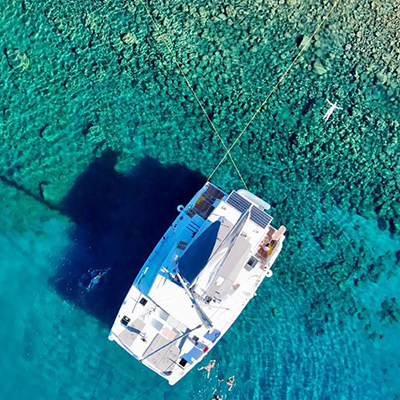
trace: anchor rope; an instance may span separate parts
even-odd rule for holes
[[[227,157],[229,157],[246,189],[248,188],[244,179],[231,155],[231,151],[252,123],[256,117],[261,111],[272,95],[280,85],[302,54],[308,47],[313,39],[330,15],[340,2],[340,0],[336,0],[328,12],[324,17],[305,44],[300,50],[291,63],[274,86],[265,99],[252,116],[243,129],[229,148],[225,144],[216,128],[201,102],[181,67],[157,23],[143,0],[139,0],[151,20],[153,25],[159,33],[162,40],[192,93],[208,121],[213,130],[217,135],[225,150],[225,154],[215,168],[208,178],[209,182],[216,172]]]
[[[159,33],[165,45],[188,86],[208,121],[213,130],[217,135],[226,152],[224,156],[217,165],[211,175],[209,176],[208,181],[210,180],[227,157],[229,157],[246,189],[248,188],[231,154],[231,151],[249,127],[271,97],[274,92],[280,85],[302,54],[310,44],[313,39],[335,8],[339,4],[340,0],[336,0],[328,12],[324,17],[305,44],[300,50],[289,66],[281,76],[265,99],[252,116],[243,129],[229,148],[225,144],[222,138],[215,127],[212,121],[194,90],[187,77],[169,46],[157,23],[146,6],[143,0],[139,0],[145,9],[154,26]],[[95,387],[92,393],[90,400],[94,398],[96,392],[99,384],[104,374],[106,367],[106,362],[104,365]],[[162,380],[135,398],[134,400],[137,400],[161,384],[164,381]]]
[[[311,36],[296,56],[272,89],[267,96],[263,102],[253,115],[230,147],[229,150],[229,154],[245,132],[246,132],[249,127],[265,105],[290,71],[306,48],[308,47],[312,40],[318,32],[340,1],[341,0],[336,0],[335,2],[314,31]],[[208,180],[210,180],[226,158],[227,152],[217,165],[214,170],[209,177]]]
[[[107,366],[107,364],[106,362],[109,354],[107,350],[105,350],[105,356],[103,362],[103,367],[100,375],[98,379],[94,389],[90,398],[90,400],[94,400],[93,399],[97,390],[99,384],[104,374],[105,370]]]
[[[228,148],[225,144],[206,111],[195,92],[187,77],[169,46],[157,23],[146,6],[143,0],[139,0],[145,9],[154,26],[159,33],[166,47],[167,48],[185,81],[207,119],[214,132],[216,133],[226,152],[224,156],[218,164],[208,179],[209,181],[227,157],[229,157],[246,189],[248,188],[231,154],[231,151],[249,127],[276,90],[295,64],[301,55],[309,45],[322,26],[339,3],[341,0],[336,0],[328,12],[324,17],[305,44],[282,75],[259,107],[253,115],[230,147]],[[92,393],[90,400],[94,398],[96,392],[99,384],[104,374],[106,367],[106,363],[105,363],[96,385]],[[152,390],[163,382],[162,380],[134,399],[137,400]]]
[[[217,130],[211,119],[200,100],[186,75],[182,69],[175,55],[168,44],[168,43],[159,26],[146,5],[143,0],[139,0],[151,20],[152,24],[160,35],[163,42],[180,72],[198,104],[206,117],[211,127],[214,132],[218,137],[226,152],[224,158],[224,160],[228,155],[230,159],[240,178],[246,189],[248,189],[247,185],[234,160],[230,153],[230,151],[224,142],[221,136]]]
[[[109,355],[109,351],[105,350],[104,352],[105,354],[103,362],[103,367],[100,375],[95,386],[91,396],[89,400],[93,400],[97,391],[99,384],[102,379],[104,375],[104,373],[108,365],[106,361]],[[159,385],[164,382],[164,379],[161,379],[158,383],[154,385],[145,391],[141,393],[136,397],[132,400],[137,400],[142,397],[149,392]]]
[[[161,380],[161,381],[154,385],[150,388],[133,399],[133,400],[137,400],[142,397],[149,392],[159,385],[165,381],[163,380]]]

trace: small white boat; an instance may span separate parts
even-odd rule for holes
[[[270,208],[267,203],[245,190],[234,191],[228,195],[208,181],[186,206],[178,207],[179,215],[155,247],[133,283],[121,307],[110,332],[109,339],[116,342],[136,359],[166,379],[172,385],[182,379],[216,344],[239,316],[247,304],[255,295],[257,289],[265,277],[272,276],[271,268],[282,247],[285,236],[285,227],[281,226],[278,230],[270,225],[272,218],[265,210]]]

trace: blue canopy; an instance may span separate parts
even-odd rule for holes
[[[203,232],[196,238],[188,248],[180,259],[178,267],[181,274],[188,282],[192,283],[193,281],[203,269],[207,263],[210,257],[216,242],[221,223],[220,221],[215,221]]]

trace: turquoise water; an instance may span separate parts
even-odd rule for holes
[[[176,206],[187,201],[201,186],[224,152],[180,77],[139,3],[119,1],[36,2],[0,0],[0,62],[1,129],[0,146],[0,397],[6,399],[137,399],[209,399],[220,379],[236,374],[236,384],[227,399],[396,399],[400,398],[399,364],[400,204],[398,155],[399,101],[397,3],[341,2],[313,42],[232,153],[250,189],[271,203],[276,226],[286,225],[289,233],[272,278],[264,282],[257,295],[209,357],[218,359],[209,381],[202,372],[193,371],[173,388],[106,339],[117,309],[137,271],[176,214]],[[149,4],[194,86],[225,141],[232,142],[295,55],[302,40],[310,34],[331,3],[289,0],[280,2],[168,1]],[[229,162],[224,163],[212,181],[228,191],[242,185]],[[342,108],[325,124],[321,120],[328,107],[324,99],[337,100]],[[89,294],[84,288],[97,271],[111,269]]]

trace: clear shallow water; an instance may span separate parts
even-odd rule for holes
[[[75,2],[66,4],[7,2],[2,9],[1,95],[3,102],[0,165],[0,333],[1,353],[0,396],[7,399],[133,399],[158,384],[146,397],[157,399],[209,399],[218,379],[235,374],[238,380],[228,399],[395,399],[399,397],[399,295],[398,146],[398,79],[380,36],[364,31],[376,23],[375,13],[369,4],[354,13],[360,3],[344,3],[298,66],[236,148],[233,154],[251,189],[272,203],[276,225],[286,224],[289,234],[273,275],[211,355],[218,360],[210,381],[196,370],[172,388],[107,340],[109,326],[135,274],[176,213],[176,205],[186,202],[201,185],[223,152],[195,105],[185,93],[185,89],[156,35],[152,34],[144,13],[130,3]],[[266,90],[297,50],[296,41],[309,30],[308,25],[325,10],[323,5],[248,3],[238,4],[169,2],[156,5],[169,18],[163,23],[173,41],[183,65],[189,65],[197,89],[225,140],[232,140],[265,96]],[[336,96],[345,109],[325,125],[320,122],[325,109],[324,97]],[[226,191],[241,184],[226,162],[214,179]],[[385,38],[393,39],[391,14],[379,3],[378,14]],[[94,270],[111,268],[101,283],[89,294],[84,289]],[[319,59],[330,72],[316,75],[314,64]],[[135,37],[128,45],[121,39],[128,31]]]
[[[2,391],[4,398],[21,399],[89,399],[98,384],[94,399],[121,398],[132,399],[159,383],[160,379],[132,359],[117,346],[107,341],[108,327],[100,318],[107,318],[109,313],[103,313],[93,306],[93,301],[104,303],[104,296],[111,296],[111,291],[118,300],[127,290],[115,283],[112,269],[104,281],[88,294],[71,284],[72,300],[68,301],[56,291],[53,278],[60,279],[59,265],[72,264],[71,255],[80,244],[70,238],[76,228],[67,218],[36,204],[36,213],[25,215],[22,230],[17,231],[11,214],[2,211],[0,245],[2,250],[1,265],[1,320],[6,322],[1,329],[2,357]],[[398,326],[392,323],[381,329],[385,337],[371,340],[365,330],[365,322],[353,317],[333,316],[334,321],[324,326],[324,332],[316,334],[307,324],[307,314],[316,292],[330,289],[310,287],[305,292],[294,282],[288,281],[284,252],[278,262],[273,277],[264,283],[257,296],[210,356],[218,360],[210,381],[200,372],[194,371],[173,388],[162,382],[147,396],[157,399],[208,399],[218,379],[236,373],[237,383],[228,398],[237,399],[277,399],[281,398],[352,399],[394,398],[399,391],[398,374]],[[369,283],[353,293],[358,308],[379,311],[382,298],[398,293],[399,277],[398,272],[388,280],[383,275],[377,283]],[[377,229],[372,222],[359,221],[374,242],[384,239],[388,246],[399,249],[399,243]],[[306,256],[299,254],[297,268],[311,274],[318,263],[318,257],[311,249]],[[114,265],[115,269],[129,280],[129,269]],[[94,261],[89,254],[100,250],[88,248],[85,252],[89,264]],[[370,319],[376,329],[380,324],[377,317]],[[69,274],[78,274],[77,269],[71,266]],[[290,250],[291,244],[289,238],[285,248]],[[83,272],[78,278],[85,279]],[[273,309],[279,310],[275,317]]]

